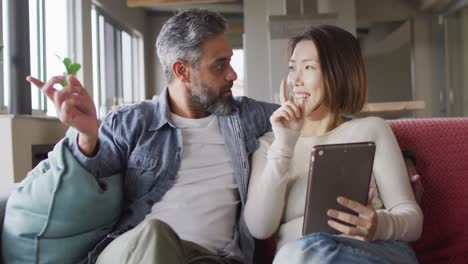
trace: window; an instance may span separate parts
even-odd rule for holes
[[[234,49],[233,51],[233,55],[231,59],[231,64],[233,68],[236,72],[238,77],[236,81],[234,83],[232,90],[234,96],[243,96],[244,94],[244,54],[243,49]]]
[[[143,58],[143,41],[140,33],[128,29],[117,23],[95,6],[93,6],[92,13],[93,68],[94,70],[93,82],[94,92],[93,97],[101,119],[105,114],[115,107],[119,105],[137,102],[144,98],[144,81]]]
[[[69,0],[28,0],[27,4],[29,8],[29,30],[31,75],[43,80],[47,79],[54,75],[59,75],[63,73],[64,69],[56,55],[63,57],[68,57],[68,38],[67,31],[69,8]],[[9,102],[10,88],[4,85],[4,77],[9,78],[8,74],[3,77],[3,44],[4,34],[9,30],[3,30],[3,26],[13,26],[0,19],[0,24],[3,32],[0,37],[0,44],[2,45],[0,49],[0,83],[0,112],[6,112]],[[32,108],[35,113],[39,113],[51,115],[55,115],[55,111],[54,107],[48,107],[52,102],[46,101],[46,97],[35,87],[31,87]],[[11,14],[1,8],[5,1],[0,2],[1,17],[7,21],[10,19]],[[8,72],[9,68],[4,70]]]
[[[433,39],[432,59],[433,63],[431,66],[432,76],[430,76],[431,86],[432,101],[429,106],[434,117],[451,117],[468,116],[468,30],[468,1],[453,1],[444,11],[434,16],[433,19],[431,31]]]
[[[70,53],[68,47],[68,42],[69,36],[67,36],[69,19],[69,0],[29,0],[29,9],[31,64],[31,75],[43,80],[48,80],[50,77],[63,74],[65,70],[64,66],[59,58],[70,57]],[[31,88],[32,107],[33,111],[38,110],[52,116],[56,116],[56,112],[52,102],[43,95],[40,90],[33,86]]]
[[[5,113],[6,111],[6,107],[8,98],[7,91],[9,89],[4,89],[3,74],[3,23],[3,14],[2,1],[0,1],[0,113]]]
[[[444,49],[445,77],[443,87],[440,92],[440,104],[446,115],[454,117],[461,116],[468,116],[468,94],[467,92],[468,82],[468,2],[462,7],[444,16]]]

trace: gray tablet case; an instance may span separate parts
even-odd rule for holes
[[[338,204],[336,200],[337,196],[343,196],[365,204],[367,203],[370,182],[372,171],[375,152],[375,142],[361,142],[355,143],[324,145],[318,145],[314,147],[311,157],[305,207],[303,228],[302,233],[305,235],[315,232],[326,232],[334,234],[340,233],[327,225],[329,218],[327,215],[327,209],[335,209],[357,215],[354,212]]]

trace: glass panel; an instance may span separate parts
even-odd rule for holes
[[[127,32],[123,31],[121,33],[121,39],[122,43],[121,47],[122,53],[121,52],[122,60],[122,67],[123,101],[124,104],[134,102],[133,93],[133,76],[132,67],[133,69],[132,60],[132,38]]]
[[[105,21],[103,16],[99,15],[99,24],[98,22],[99,27],[98,31],[99,47],[99,63],[100,83],[98,87],[100,96],[100,100],[99,107],[100,117],[104,117],[109,109],[107,107],[106,101],[107,95],[106,88],[105,90],[106,84],[106,71],[105,71],[107,63],[105,59],[105,48],[106,50],[105,41]]]
[[[37,0],[29,0],[29,16],[30,38],[30,55],[31,75],[37,78],[41,78],[39,71],[39,46],[38,38],[40,29],[39,24],[40,24],[39,17],[38,12],[39,14],[39,6]],[[40,107],[41,94],[40,90],[33,85],[31,85],[31,89],[32,109],[39,109]]]
[[[144,52],[143,39],[140,34],[135,34],[134,39],[133,37],[134,46],[138,48],[137,49],[136,55],[134,55],[134,76],[135,82],[134,87],[135,97],[134,97],[136,101],[140,101],[145,99],[145,73],[143,65],[144,57]]]
[[[445,38],[445,71],[446,75],[445,88],[445,96],[446,100],[447,116],[468,116],[468,33],[468,6],[467,6],[446,17],[444,22]]]
[[[141,63],[143,59],[143,42],[141,37],[136,33],[130,33],[109,19],[97,8],[93,8],[92,14],[93,42],[93,59],[94,71],[95,103],[99,110],[99,118],[106,116],[107,112],[122,104],[126,104],[135,102],[139,100],[142,93],[140,89],[144,90],[143,83],[144,74],[141,69],[142,67]]]
[[[100,92],[100,72],[99,47],[99,41],[100,41],[98,33],[99,26],[98,23],[98,15],[94,7],[91,11],[92,41],[92,45],[93,67],[93,98],[95,106],[98,111],[98,118],[102,118],[100,111],[100,97],[101,99]]]
[[[65,68],[58,56],[62,58],[69,56],[68,47],[67,23],[68,9],[68,1],[60,0],[29,0],[30,45],[31,63],[31,75],[45,81],[51,77],[57,75],[61,75],[65,72]],[[47,115],[56,116],[56,111],[51,100],[47,100],[47,106],[44,105],[44,97],[40,91],[34,86],[31,87],[32,108],[43,110],[47,109]],[[61,89],[60,84],[56,88]]]
[[[8,90],[3,88],[6,86],[4,85],[3,72],[3,33],[2,35],[3,29],[3,23],[2,18],[3,20],[3,14],[2,1],[0,1],[0,44],[2,45],[0,48],[0,112],[5,109],[2,108],[6,105],[5,98],[5,90]]]
[[[46,59],[45,57],[46,65],[46,79],[53,77],[51,76],[62,75],[66,71],[64,65],[57,57],[58,56],[62,58],[69,57],[68,46],[68,38],[67,34],[68,30],[67,25],[67,1],[61,0],[49,0],[45,1],[45,33]],[[56,116],[56,111],[52,101],[47,100],[47,115],[52,116]],[[61,89],[61,85],[57,85],[57,89]]]
[[[109,67],[104,67],[105,75],[102,76],[106,81],[106,85],[102,86],[102,90],[106,90],[106,109],[108,110],[112,109],[116,107],[118,103],[117,98],[118,94],[117,93],[117,78],[115,68],[116,70],[116,58],[115,45],[116,47],[115,38],[115,29],[113,25],[107,22],[104,22],[104,41],[105,48],[103,52],[104,56],[105,63]]]

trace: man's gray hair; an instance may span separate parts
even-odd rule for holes
[[[168,85],[173,79],[171,64],[178,59],[186,61],[192,65],[197,66],[202,54],[202,45],[205,40],[211,36],[217,35],[225,32],[227,25],[226,19],[217,13],[205,10],[197,9],[191,9],[183,11],[179,11],[176,15],[172,17],[164,24],[156,41],[157,54],[164,71]]]

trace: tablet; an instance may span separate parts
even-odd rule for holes
[[[338,204],[336,200],[339,195],[359,202],[363,204],[367,203],[369,189],[372,172],[375,150],[375,142],[359,142],[357,143],[336,144],[328,145],[318,145],[314,147],[311,156],[307,188],[303,227],[302,233],[305,235],[315,232],[325,232],[335,234],[340,232],[328,226],[327,222],[329,218],[327,215],[327,209],[335,209],[356,215],[358,214]]]

